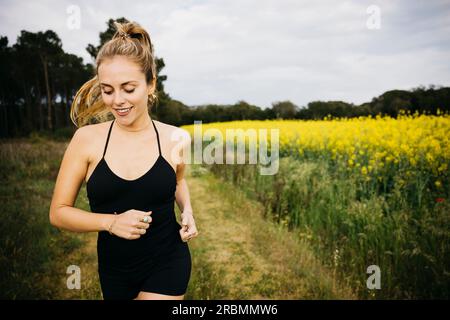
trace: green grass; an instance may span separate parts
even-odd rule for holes
[[[0,278],[1,298],[6,299],[51,299],[56,293],[56,288],[46,282],[50,275],[60,271],[54,268],[54,260],[69,253],[83,245],[83,241],[77,238],[60,231],[50,225],[48,216],[50,203],[55,179],[62,154],[61,144],[46,140],[41,140],[32,142],[28,139],[5,142],[0,143],[0,174],[2,182],[0,189],[2,208],[0,223],[0,267],[2,274]]]
[[[395,183],[390,187],[389,192],[381,193],[364,185],[359,177],[351,174],[347,175],[331,166],[326,159],[300,160],[289,157],[282,157],[280,163],[280,170],[275,176],[261,176],[256,166],[246,165],[213,165],[209,167],[215,175],[238,186],[250,198],[257,200],[264,206],[266,218],[295,232],[314,247],[316,253],[327,266],[333,269],[340,278],[348,281],[361,298],[399,299],[404,298],[449,298],[450,276],[448,268],[450,260],[449,252],[450,236],[450,207],[447,199],[444,203],[422,202],[420,207]],[[368,276],[366,272],[367,267],[373,264],[380,266],[382,274],[382,290],[368,290],[365,285]],[[394,176],[394,180],[402,178]]]

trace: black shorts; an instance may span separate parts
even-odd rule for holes
[[[112,299],[129,300],[136,298],[140,291],[174,296],[185,295],[191,274],[191,255],[186,242],[185,245],[168,257],[160,260],[150,270],[146,270],[144,278],[137,278],[127,274],[99,272],[100,282],[104,300],[110,300]]]

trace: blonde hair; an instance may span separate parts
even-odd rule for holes
[[[76,94],[72,103],[70,113],[70,117],[73,123],[78,127],[84,126],[94,120],[101,122],[108,120],[111,113],[103,102],[98,77],[98,69],[100,65],[105,59],[114,57],[115,55],[125,56],[129,58],[140,66],[142,71],[145,75],[147,84],[151,82],[155,82],[155,92],[149,95],[149,108],[157,101],[156,88],[156,66],[152,46],[149,35],[137,22],[128,22],[122,23],[114,22],[116,27],[116,31],[112,38],[103,45],[99,51],[96,58],[96,67],[95,76],[83,84]]]

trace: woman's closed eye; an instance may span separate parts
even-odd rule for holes
[[[108,95],[112,94],[112,91],[103,91],[103,93]],[[135,89],[130,89],[132,90],[125,90],[125,92],[129,93],[133,93]]]

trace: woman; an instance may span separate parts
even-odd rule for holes
[[[98,232],[97,248],[99,278],[104,299],[183,299],[191,274],[191,258],[187,241],[198,235],[192,211],[187,183],[184,178],[185,163],[183,151],[191,142],[186,131],[151,119],[148,109],[156,99],[156,69],[151,42],[148,33],[136,23],[115,23],[117,30],[112,39],[103,45],[96,58],[96,76],[84,84],[76,95],[71,110],[72,121],[79,126],[65,152],[57,178],[49,215],[51,224],[59,228],[77,232]],[[73,207],[83,180],[85,180],[91,213]],[[182,227],[176,220],[174,209],[175,200],[181,211]],[[97,124],[85,125],[92,117],[101,121]],[[174,136],[184,136],[184,143],[174,142]],[[113,121],[103,121],[111,112],[114,117]]]

